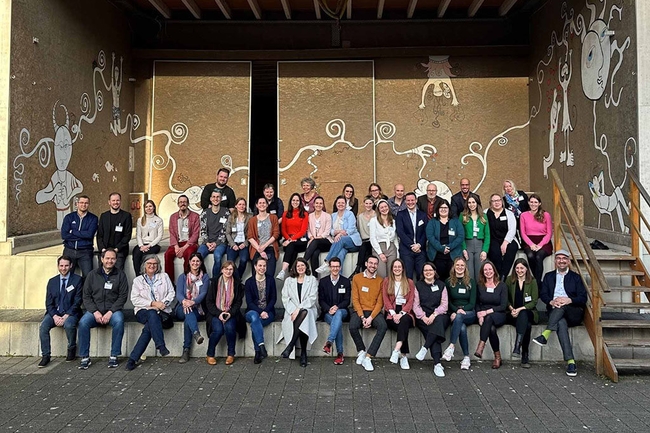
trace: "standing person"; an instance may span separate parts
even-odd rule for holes
[[[210,326],[206,362],[210,365],[216,365],[215,352],[221,337],[225,334],[227,342],[227,354],[225,365],[231,365],[235,360],[235,352],[237,333],[237,321],[241,319],[241,308],[244,295],[244,289],[239,279],[234,275],[235,269],[234,263],[226,260],[221,267],[221,273],[212,279],[206,297],[206,322]]]
[[[219,205],[231,211],[235,204],[235,194],[232,188],[227,185],[230,174],[230,170],[221,166],[217,172],[216,178],[216,182],[207,184],[203,189],[201,196],[201,208],[206,209],[212,205],[210,198],[213,191],[219,192],[221,201]]]
[[[352,280],[352,309],[350,317],[349,331],[358,352],[356,363],[363,366],[366,371],[373,371],[372,357],[376,356],[377,352],[386,333],[387,329],[386,321],[381,311],[383,307],[383,299],[381,285],[382,279],[377,277],[376,273],[379,261],[377,257],[371,255],[366,262],[366,270],[362,273],[356,274]],[[368,329],[374,326],[376,333],[367,351],[360,332],[360,328]]]
[[[249,257],[252,261],[257,257],[263,257],[267,262],[266,276],[273,279],[275,271],[277,260],[279,256],[279,249],[276,241],[280,235],[280,230],[277,216],[267,213],[268,202],[263,196],[257,200],[256,206],[259,213],[250,219],[248,225],[247,233],[249,244]]]
[[[474,355],[478,358],[482,358],[484,348],[488,337],[494,354],[493,369],[500,368],[502,361],[500,350],[500,343],[497,332],[497,329],[505,324],[508,299],[508,290],[505,284],[500,279],[496,271],[494,265],[489,261],[485,261],[481,267],[479,273],[479,278],[476,314],[480,328],[480,340]]]
[[[213,191],[210,197],[211,205],[209,208],[203,210],[200,216],[200,229],[198,253],[205,259],[208,254],[212,253],[214,258],[212,273],[213,278],[219,273],[221,266],[221,261],[223,256],[226,252],[227,244],[225,228],[230,212],[227,208],[221,206],[221,193],[217,191]]]
[[[172,309],[170,305],[174,301],[175,291],[173,285],[167,274],[161,272],[160,261],[156,255],[151,254],[146,256],[139,276],[134,279],[131,291],[131,300],[134,306],[134,310],[137,321],[144,325],[141,334],[132,350],[125,367],[127,371],[135,369],[137,362],[145,351],[149,343],[153,339],[156,348],[162,356],[166,356],[170,353],[165,344],[163,329],[173,327]]]
[[[344,353],[342,327],[343,322],[348,316],[348,309],[351,297],[351,284],[350,280],[340,275],[341,267],[340,261],[337,257],[333,257],[330,261],[330,276],[323,278],[319,281],[318,294],[319,304],[323,315],[323,319],[330,327],[330,333],[322,350],[330,356],[333,342],[336,342],[337,356],[333,363],[336,365],[342,365],[344,361]]]
[[[301,201],[303,207],[306,212],[311,213],[314,211],[313,203],[318,195],[316,189],[316,182],[311,177],[306,177],[301,180],[301,185],[303,192],[300,196]]]
[[[460,367],[463,370],[469,370],[471,365],[469,355],[469,346],[466,327],[476,322],[476,314],[475,309],[477,294],[477,289],[476,284],[469,274],[464,258],[459,257],[454,260],[454,264],[452,274],[446,281],[449,299],[449,313],[452,324],[452,328],[450,334],[450,343],[442,355],[442,359],[446,361],[452,361],[454,354],[456,342],[459,340],[463,355]]]
[[[388,206],[389,204],[391,214],[396,217],[399,211],[406,209],[406,204],[404,200],[405,189],[403,184],[396,184],[394,187],[394,196],[388,199]]]
[[[437,185],[433,183],[429,183],[426,188],[426,195],[420,196],[417,200],[417,207],[426,214],[428,220],[438,217],[438,206],[442,203],[443,199],[437,195]]]
[[[354,274],[362,272],[365,268],[365,263],[367,259],[372,253],[372,246],[369,238],[370,234],[369,227],[370,220],[376,216],[374,209],[373,211],[374,202],[371,196],[366,196],[363,201],[364,211],[358,214],[357,221],[357,227],[362,241],[357,257],[357,264],[355,268]]]
[[[109,369],[118,367],[117,357],[121,354],[121,349],[124,332],[124,319],[123,308],[128,298],[129,288],[127,278],[123,271],[116,267],[117,253],[112,249],[107,249],[101,253],[101,260],[102,266],[94,270],[86,277],[83,288],[83,306],[86,311],[80,320],[78,325],[79,353],[82,359],[79,369],[86,370],[91,364],[90,355],[90,329],[99,326],[112,326],[112,337],[110,355],[108,363]]]
[[[142,261],[144,256],[150,254],[158,254],[161,248],[159,244],[163,236],[163,221],[156,213],[156,204],[151,200],[146,200],[144,207],[145,214],[136,222],[136,237],[138,245],[133,248],[132,255],[134,270],[137,276],[141,274]]]
[[[531,194],[529,201],[530,210],[521,214],[520,221],[520,232],[523,243],[523,249],[527,256],[533,274],[537,282],[537,284],[541,286],[544,267],[544,259],[552,254],[553,250],[552,241],[553,228],[551,216],[548,212],[544,211],[541,198],[536,194]]]
[[[309,223],[309,215],[303,207],[298,193],[294,193],[290,198],[289,203],[289,209],[284,213],[283,218],[284,223],[280,226],[283,239],[282,244],[284,252],[282,267],[276,278],[283,281],[288,273],[290,267],[296,259],[299,252],[305,252],[307,245],[307,231]],[[311,212],[315,211],[315,202],[318,197],[311,202],[314,208]]]
[[[263,191],[263,195],[267,202],[267,212],[272,215],[276,215],[278,218],[278,223],[281,224],[282,222],[282,216],[284,213],[284,206],[283,202],[280,198],[275,195],[274,184],[268,183],[264,185]],[[256,206],[253,206],[253,215],[257,215],[259,212]]]
[[[461,223],[463,224],[465,235],[463,242],[463,255],[468,265],[471,277],[476,281],[478,280],[478,272],[481,265],[487,259],[490,243],[490,234],[488,221],[481,207],[477,202],[475,197],[470,196],[467,201],[467,206],[461,216]]]
[[[121,209],[121,193],[114,192],[109,195],[109,202],[110,210],[101,214],[98,224],[97,237],[97,246],[99,251],[103,252],[109,249],[116,249],[117,259],[115,265],[119,270],[124,270],[124,263],[129,252],[129,243],[132,236],[132,218],[131,214]]]
[[[98,220],[97,216],[88,211],[90,201],[89,197],[85,195],[81,195],[78,199],[76,212],[71,212],[64,217],[61,229],[61,235],[64,247],[63,256],[70,258],[71,270],[73,272],[79,267],[84,279],[93,268],[93,256],[94,240],[98,227]]]
[[[292,266],[290,277],[285,282],[282,292],[282,301],[285,308],[285,313],[282,323],[282,334],[279,341],[283,338],[288,345],[281,354],[282,358],[295,358],[294,348],[299,339],[301,351],[300,364],[303,368],[308,366],[307,352],[318,336],[316,321],[318,314],[318,280],[310,273],[308,262],[303,258],[298,258]]]
[[[427,254],[430,261],[434,263],[441,279],[446,280],[449,276],[453,261],[458,257],[463,256],[463,242],[465,238],[464,226],[458,218],[451,218],[449,215],[449,205],[447,201],[443,200],[438,209],[439,215],[438,219],[432,219],[427,223],[426,230],[426,235],[428,242]]]
[[[373,209],[376,207],[376,203],[381,199],[388,200],[388,197],[383,193],[381,188],[379,184],[373,182],[369,185],[368,190],[368,195],[372,197],[373,202],[375,206]]]
[[[504,196],[503,197],[506,209],[510,210],[519,221],[521,214],[529,210],[530,210],[528,203],[529,198],[523,190],[518,190],[515,184],[512,180],[506,179],[503,183]]]
[[[416,207],[417,200],[414,192],[409,192],[405,196],[406,209],[399,212],[396,218],[396,229],[399,240],[399,256],[404,261],[407,277],[414,280],[419,279],[422,268],[426,260],[426,236],[427,218],[425,213]]]
[[[453,195],[451,198],[450,214],[452,218],[457,218],[465,207],[468,199],[470,195],[474,195],[479,205],[481,204],[480,196],[476,192],[471,192],[470,187],[470,181],[466,178],[462,178],[460,181],[460,191]]]
[[[525,259],[519,258],[515,262],[512,274],[507,278],[506,283],[508,290],[508,308],[507,323],[516,327],[516,337],[512,355],[516,357],[521,356],[521,365],[525,368],[530,368],[529,359],[529,349],[531,337],[532,324],[536,324],[538,320],[537,304],[538,298],[538,286],[529,269],[528,264]]]
[[[397,340],[390,358],[391,363],[396,364],[399,362],[401,369],[406,370],[410,369],[407,356],[409,352],[409,348],[408,339],[409,329],[413,327],[415,323],[415,317],[412,311],[415,293],[415,286],[412,280],[407,278],[404,274],[404,265],[402,259],[394,259],[391,264],[391,270],[387,278],[384,278],[382,282],[382,292],[387,328],[397,332]]]
[[[308,235],[308,242],[304,257],[310,264],[313,269],[318,268],[320,261],[320,254],[324,252],[329,252],[332,243],[331,230],[331,216],[327,213],[323,211],[324,205],[324,199],[318,196],[314,201],[314,212],[309,214],[307,235]],[[318,277],[316,273],[313,276]]]
[[[377,204],[375,217],[371,219],[369,224],[370,240],[374,253],[380,259],[378,270],[378,274],[381,278],[385,278],[389,273],[390,268],[393,262],[397,257],[397,253],[398,241],[396,233],[396,227],[388,202],[384,200],[380,200]]]
[[[361,244],[361,238],[357,229],[356,219],[352,212],[345,208],[345,199],[340,195],[336,200],[337,212],[332,215],[332,224],[331,235],[333,238],[333,243],[323,265],[316,269],[317,274],[329,272],[328,265],[329,260],[335,256],[339,258],[342,266],[347,252],[354,252],[358,251]]]
[[[189,361],[192,338],[199,345],[203,343],[204,339],[199,331],[198,322],[205,319],[205,312],[202,305],[208,290],[210,279],[204,264],[202,256],[198,253],[194,253],[190,256],[189,263],[189,272],[178,277],[176,288],[176,295],[177,303],[174,312],[176,318],[183,321],[184,332],[183,351],[178,363],[185,363]]]
[[[355,215],[357,215],[359,210],[359,204],[357,199],[355,196],[355,191],[353,185],[348,183],[344,187],[341,195],[345,198],[346,202],[346,209],[351,211]],[[333,210],[336,210],[335,202],[332,207]]]
[[[516,234],[516,220],[513,213],[503,207],[503,200],[499,194],[493,194],[490,198],[490,208],[485,212],[488,220],[490,235],[490,246],[488,252],[488,258],[495,266],[497,274],[502,275],[508,275],[513,264],[518,249],[518,245],[515,238]]]
[[[548,339],[553,331],[557,332],[564,359],[567,364],[566,375],[573,377],[577,375],[577,368],[568,331],[569,327],[578,326],[582,321],[587,300],[587,293],[580,275],[569,269],[570,255],[568,251],[561,249],[555,253],[555,262],[556,270],[547,273],[544,277],[540,294],[540,298],[547,306],[547,310],[549,314],[548,325],[541,335],[532,340],[543,348],[547,343]]]
[[[184,258],[184,272],[186,275],[189,271],[189,257],[198,250],[198,242],[200,231],[200,220],[199,215],[189,210],[189,198],[185,195],[180,195],[177,200],[179,211],[171,215],[169,226],[170,245],[166,251],[164,256],[165,264],[165,271],[172,281],[175,279],[174,266],[174,258]]]
[[[227,259],[234,262],[239,256],[239,264],[235,273],[239,279],[242,279],[245,272],[248,261],[249,245],[247,233],[247,229],[251,214],[246,211],[246,200],[242,197],[236,199],[235,208],[227,220],[225,230],[228,247],[226,251]]]
[[[275,306],[277,295],[277,291],[275,282],[273,278],[268,278],[266,274],[267,262],[263,257],[257,257],[253,262],[253,266],[254,274],[245,282],[245,293],[247,305],[245,319],[250,325],[255,354],[254,359],[255,364],[261,363],[268,355],[264,339],[264,328],[273,322],[275,318]]]
[[[74,361],[76,357],[76,347],[77,324],[81,315],[82,289],[82,280],[80,276],[71,272],[72,268],[72,259],[66,256],[60,256],[57,260],[59,274],[48,281],[45,300],[46,312],[39,328],[39,336],[41,348],[42,358],[38,365],[40,369],[50,364],[51,356],[50,329],[61,326],[65,331],[67,339],[67,354],[66,361]]]
[[[442,344],[445,340],[446,329],[449,325],[449,316],[447,315],[448,303],[447,289],[442,281],[438,279],[434,263],[426,262],[423,268],[423,280],[417,281],[414,300],[413,311],[416,317],[416,324],[426,341],[416,355],[416,359],[423,361],[429,349],[434,362],[434,374],[438,377],[445,377],[444,368],[440,362],[442,353]]]

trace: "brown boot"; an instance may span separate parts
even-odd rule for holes
[[[492,365],[492,369],[496,369],[500,368],[501,364],[502,364],[502,360],[501,356],[500,351],[496,351],[495,353],[494,351],[494,360]]]
[[[486,343],[483,341],[479,341],[477,348],[475,352],[474,356],[480,359],[482,356]]]

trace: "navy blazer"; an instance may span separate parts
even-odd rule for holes
[[[247,304],[246,311],[254,311],[260,314],[264,311],[268,313],[275,313],[274,307],[277,299],[277,291],[275,281],[272,277],[267,277],[265,282],[266,286],[265,291],[266,295],[267,307],[263,310],[258,307],[259,295],[255,279],[255,275],[254,275],[248,279],[245,284],[245,295]]]
[[[399,245],[399,250],[411,251],[410,247],[413,243],[419,243],[421,247],[421,251],[425,251],[427,238],[426,235],[427,217],[426,213],[418,209],[416,211],[416,232],[414,237],[413,228],[408,209],[405,209],[399,212],[395,218],[397,234],[400,240]],[[415,242],[413,240],[415,236]]]
[[[580,275],[573,271],[569,270],[568,274],[564,277],[564,288],[568,296],[572,301],[575,306],[585,307],[587,300],[587,293]],[[550,302],[553,300],[556,282],[557,270],[549,272],[544,276],[540,293],[540,298],[548,307]]]
[[[67,314],[71,316],[81,316],[82,289],[83,287],[81,276],[73,273],[69,273],[66,277],[66,291],[63,302],[62,307],[63,314]],[[49,280],[47,284],[45,306],[46,304],[46,313],[52,317],[59,314],[58,310],[60,293],[60,274],[58,274]],[[68,290],[71,286],[74,289]]]
[[[351,290],[351,284],[349,279],[340,275],[337,283],[335,287],[332,284],[331,277],[328,275],[320,280],[318,287],[319,304],[323,315],[327,313],[331,307],[335,305],[340,309],[346,309],[350,306]],[[339,288],[345,288],[345,293],[339,293]]]

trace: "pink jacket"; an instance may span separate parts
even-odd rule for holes
[[[188,216],[189,220],[189,235],[188,244],[198,244],[198,240],[200,232],[200,219],[198,214],[194,212],[190,211]],[[169,230],[170,236],[170,246],[174,246],[178,245],[178,221],[180,217],[180,212],[176,212],[170,216]]]

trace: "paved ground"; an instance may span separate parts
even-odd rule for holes
[[[537,364],[527,371],[509,363],[497,371],[490,370],[490,362],[474,363],[470,372],[460,371],[458,362],[448,363],[447,377],[440,379],[433,377],[431,361],[411,361],[411,371],[403,371],[386,360],[378,360],[374,373],[367,373],[350,358],[344,366],[334,366],[330,358],[316,359],[305,370],[295,361],[268,359],[258,366],[249,359],[239,359],[227,368],[221,358],[219,366],[211,367],[198,357],[185,365],[178,364],[176,359],[150,359],[133,372],[126,372],[122,365],[116,370],[106,369],[106,359],[96,359],[88,371],[78,371],[77,365],[57,360],[46,369],[36,369],[37,358],[0,358],[0,431],[45,431],[68,432],[90,431],[177,432],[358,432],[533,432],[586,431],[605,432],[650,431],[650,376],[625,376],[617,385],[597,376],[590,365],[579,364],[579,377],[568,378],[560,364]]]

